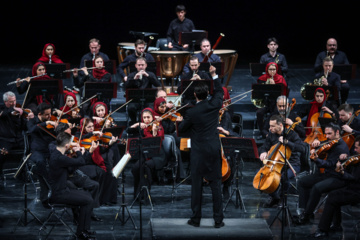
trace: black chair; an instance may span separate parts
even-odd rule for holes
[[[243,135],[243,118],[241,114],[239,113],[234,113],[232,119],[232,123],[233,131],[238,134],[239,134],[240,137],[244,136]]]
[[[44,176],[38,175],[38,178],[43,180],[44,181],[46,189],[44,189],[48,192],[47,199],[42,201],[42,204],[45,208],[50,210],[50,211],[46,219],[41,227],[40,226],[39,233],[39,237],[41,236],[41,232],[46,229],[47,224],[48,225],[52,225],[51,229],[48,232],[45,238],[46,239],[47,239],[54,228],[57,224],[62,223],[71,233],[76,238],[76,234],[74,230],[65,222],[63,218],[65,214],[71,216],[68,211],[69,208],[74,209],[78,207],[79,206],[74,206],[66,204],[53,203],[51,202],[52,190],[50,185]],[[50,222],[51,218],[55,218],[55,222]]]

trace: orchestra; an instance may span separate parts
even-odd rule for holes
[[[64,60],[55,54],[55,45],[49,42],[44,45],[41,56],[32,66],[31,76],[15,79],[7,85],[14,84],[15,93],[8,91],[3,96],[5,106],[0,108],[0,172],[3,168],[6,152],[15,148],[24,148],[24,133],[31,139],[29,151],[32,155],[29,160],[34,175],[40,176],[40,201],[47,199],[43,179],[48,179],[53,191],[52,199],[53,203],[66,203],[78,206],[73,212],[77,227],[76,235],[80,239],[95,239],[95,232],[90,229],[91,221],[104,221],[94,214],[93,209],[117,204],[118,192],[118,182],[111,171],[129,151],[127,144],[124,155],[120,150],[123,146],[122,141],[128,144],[130,139],[160,138],[159,150],[155,155],[142,159],[130,160],[134,201],[140,195],[140,202],[144,201],[144,185],[150,191],[157,175],[170,161],[161,145],[165,135],[171,135],[175,141],[175,153],[178,163],[177,182],[186,177],[184,163],[188,160],[191,182],[191,216],[187,223],[194,227],[201,227],[203,186],[209,185],[212,192],[214,228],[225,227],[222,203],[230,198],[230,189],[233,183],[235,161],[227,158],[221,142],[222,138],[242,139],[242,135],[234,131],[232,121],[234,114],[243,112],[234,107],[235,98],[222,80],[214,64],[226,61],[222,56],[216,54],[215,49],[223,36],[222,32],[212,49],[210,38],[204,38],[199,41],[200,52],[187,55],[181,66],[181,72],[176,77],[178,82],[166,89],[163,84],[162,73],[153,73],[148,67],[149,62],[155,62],[158,70],[163,68],[161,61],[148,50],[151,40],[147,43],[142,39],[135,40],[133,49],[112,73],[106,65],[110,59],[107,54],[100,52],[100,41],[94,38],[89,41],[90,52],[81,57],[80,67],[66,70],[74,86],[79,89],[80,98],[73,92],[62,89],[56,94],[43,90],[42,94],[35,94],[34,86],[37,81],[45,82],[52,79],[48,73],[45,64],[63,64]],[[257,78],[255,84],[268,87],[281,86],[281,92],[276,98],[251,100],[256,106],[256,120],[254,124],[259,128],[260,136],[254,138],[259,145],[258,153],[261,167],[253,176],[253,188],[271,197],[261,208],[271,208],[282,204],[281,190],[287,193],[293,180],[302,169],[301,157],[308,146],[310,150],[309,160],[315,167],[315,172],[298,179],[299,207],[302,211],[295,220],[297,225],[309,224],[315,209],[324,193],[329,195],[315,237],[328,236],[332,219],[334,227],[341,228],[340,206],[359,203],[360,195],[353,192],[359,190],[359,162],[356,157],[360,152],[360,129],[359,110],[347,103],[349,92],[349,83],[332,70],[342,56],[341,65],[349,63],[344,53],[336,50],[336,39],[328,39],[328,51],[318,54],[315,65],[316,73],[314,83],[308,83],[305,87],[314,87],[310,100],[294,111],[295,97],[289,102],[289,83],[284,73],[288,74],[289,67],[284,55],[277,52],[278,42],[276,38],[268,38],[269,52],[261,56],[261,63],[265,64],[265,73]],[[86,83],[106,84],[114,82],[113,74],[120,74],[126,98],[129,90],[136,90],[139,94],[148,89],[158,90],[152,101],[144,101],[145,95],[139,100],[130,99],[118,109],[113,106],[114,97],[104,88],[90,98],[87,92]],[[172,51],[190,51],[191,45],[181,43],[181,33],[195,30],[194,22],[185,17],[186,9],[181,5],[176,8],[177,18],[170,23],[166,36],[168,48]],[[122,126],[113,114],[123,108],[127,119]],[[179,102],[169,101],[169,93],[178,96]],[[204,71],[200,69],[200,63],[209,62],[209,67]],[[24,97],[23,103],[17,103],[16,94]],[[182,159],[186,151],[190,151],[189,160]],[[115,130],[120,126],[125,130],[118,135]],[[169,70],[174,71],[175,66],[168,66]],[[171,64],[179,65],[173,59]],[[88,60],[92,65],[85,65]],[[339,195],[346,196],[340,200]]]

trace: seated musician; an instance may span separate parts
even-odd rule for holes
[[[281,72],[281,76],[282,74],[285,78],[285,74],[287,73],[288,69],[288,65],[284,54],[279,53],[277,50],[279,46],[278,41],[275,37],[272,37],[267,40],[267,47],[269,50],[269,52],[262,55],[260,59],[260,63],[266,64],[270,62],[274,62],[278,64],[280,66]]]
[[[64,96],[64,101],[65,105],[61,107],[59,108],[61,109],[54,109],[52,114],[62,118],[69,119],[82,118],[82,117],[84,114],[82,108],[74,108],[78,105],[77,100],[75,94],[71,92],[67,92]]]
[[[316,74],[315,77],[317,79],[321,79],[321,82],[323,86],[328,86],[332,87],[334,86],[336,87],[338,92],[340,92],[341,103],[345,103],[347,100],[348,95],[349,91],[349,85],[347,82],[343,83],[341,81],[341,76],[333,71],[334,64],[333,60],[329,57],[325,57],[323,61],[323,71]],[[337,106],[337,103],[333,103],[336,104]]]
[[[299,118],[299,116],[293,111],[291,111],[290,107],[290,103],[287,97],[283,95],[282,95],[277,98],[276,105],[276,109],[271,113],[271,117],[273,115],[279,115],[285,120],[285,124],[290,126],[295,122],[297,122],[297,118]],[[305,129],[302,123],[298,123],[295,127],[294,131],[298,134],[301,139],[304,140],[306,136],[305,133]],[[265,135],[269,134],[268,133],[269,125],[269,120],[265,121],[263,130]],[[288,117],[285,119],[286,113],[287,115],[288,113]]]
[[[181,80],[207,80],[216,79],[219,77],[216,73],[216,69],[212,64],[209,69],[209,73],[199,71],[199,67],[200,65],[198,57],[194,56],[191,56],[189,62],[190,71],[191,72],[185,73],[181,76]],[[183,96],[182,104],[191,103],[189,104],[195,105],[196,101],[194,96],[190,94],[188,98]],[[181,82],[180,80],[178,83],[177,89],[177,93],[180,94],[182,93],[182,89]]]
[[[343,104],[338,107],[339,118],[338,123],[342,131],[342,136],[353,134],[354,139],[355,138],[360,135],[360,119],[355,116],[353,116],[354,112],[354,111],[353,107],[349,104]],[[353,148],[351,148],[350,150],[351,154],[353,152]],[[349,123],[348,123],[351,118],[353,118],[351,122]],[[347,143],[349,147],[349,144],[354,144],[352,143]]]
[[[137,70],[136,72],[133,72],[129,74],[126,82],[125,83],[125,88],[128,89],[145,89],[155,87],[159,87],[161,86],[160,82],[157,78],[154,73],[147,71],[146,70],[147,66],[147,62],[145,58],[144,57],[140,57],[136,59],[135,66]],[[130,124],[128,125],[133,125],[137,120],[137,111],[141,110],[141,104],[139,103],[129,103],[127,108],[129,119],[130,117]],[[143,106],[146,107],[148,106]]]
[[[51,185],[52,193],[50,201],[53,203],[68,204],[76,206],[79,206],[79,217],[77,218],[78,224],[76,234],[78,239],[96,239],[91,236],[95,234],[90,230],[91,220],[91,215],[93,208],[94,201],[90,193],[87,191],[69,188],[67,185],[68,173],[68,168],[80,166],[85,164],[85,160],[83,156],[85,149],[78,146],[72,148],[76,153],[76,157],[71,158],[65,155],[65,152],[70,148],[71,140],[71,135],[63,132],[56,137],[57,142],[56,147],[52,152],[49,159],[49,184]]]
[[[208,39],[204,38],[200,43],[200,47],[201,51],[193,56],[195,56],[198,58],[199,62],[203,62],[203,61],[205,57],[211,50],[211,45]],[[213,53],[210,57],[209,57],[207,62],[221,62],[221,60],[219,56]],[[189,66],[189,63],[186,63],[183,69],[184,74],[185,73],[189,73],[191,70]]]
[[[346,182],[345,182],[341,173],[335,171],[336,164],[343,153],[344,154],[349,155],[349,150],[345,142],[340,137],[340,127],[335,124],[331,123],[325,126],[325,133],[327,140],[325,145],[318,149],[312,149],[310,152],[312,156],[311,158],[315,163],[318,168],[324,168],[324,173],[318,170],[314,173],[303,177],[298,181],[299,199],[299,208],[303,208],[304,210],[299,217],[296,224],[305,224],[309,223],[315,209],[320,200],[323,193],[327,193],[333,190],[341,188],[345,186]],[[320,142],[316,139],[313,143],[314,147],[320,147]],[[323,153],[327,153],[326,161],[323,156],[322,158]]]
[[[355,205],[360,203],[360,164],[355,162],[344,169],[341,163],[338,161],[336,165],[335,171],[341,174],[343,179],[345,179],[346,183],[344,188],[339,189],[331,191],[328,195],[328,197],[325,202],[325,204],[318,226],[318,228],[314,235],[315,238],[321,238],[325,236],[328,236],[330,231],[342,231],[341,222],[341,207],[347,205]],[[354,150],[356,155],[360,154],[360,137],[357,137],[354,144],[355,146]],[[351,156],[343,155],[341,160],[347,160],[347,158],[351,158]]]
[[[170,109],[174,107],[174,103],[170,102],[167,102],[167,94],[165,90],[161,89],[159,89],[156,94],[156,98],[160,98],[160,97],[164,99],[165,99],[166,103],[167,110],[168,109]]]
[[[113,122],[110,121],[113,119],[108,119],[105,121],[106,116],[107,118],[108,112],[108,108],[106,104],[102,102],[97,102],[92,105],[92,118],[94,122],[94,127],[95,129],[99,129],[103,127],[103,124],[105,124],[105,128],[109,128],[112,127]]]
[[[59,57],[58,55],[55,55],[55,48],[54,44],[50,43],[46,43],[44,47],[42,52],[42,56],[38,59],[39,62],[48,63],[63,63],[63,62]]]
[[[292,130],[287,133],[284,140],[283,132],[287,130],[284,126],[283,122],[283,118],[279,115],[274,115],[270,117],[270,124],[269,133],[266,138],[264,143],[259,149],[260,156],[260,160],[266,165],[268,160],[269,154],[269,150],[275,145],[279,143],[284,144],[291,153],[291,157],[289,158],[287,163],[289,167],[288,169],[282,167],[282,178],[286,177],[285,176],[285,170],[286,172],[287,179],[283,179],[285,184],[274,191],[276,192],[271,193],[268,202],[264,203],[264,207],[272,207],[279,204],[281,196],[280,195],[280,191],[281,187],[282,187],[286,194],[289,187],[289,179],[294,178],[296,173],[300,171],[300,155],[303,151],[303,147],[302,142],[298,134]],[[283,152],[285,154],[287,153]]]
[[[297,112],[298,116],[302,118],[306,117],[306,133],[307,137],[313,130],[312,128],[311,130],[311,120],[312,116],[316,113],[323,112],[325,112],[331,115],[334,119],[338,119],[338,112],[337,110],[330,102],[326,101],[326,94],[324,89],[320,87],[315,90],[314,95],[314,101],[313,101],[306,105]]]
[[[58,103],[55,100],[54,96],[50,96],[46,95],[46,98],[42,95],[34,96],[29,95],[26,97],[26,101],[24,105],[25,108],[28,108],[35,112],[37,107],[40,103],[45,102],[54,106]],[[43,74],[46,74],[46,69],[43,63],[42,62],[38,62],[33,65],[32,70],[32,77],[37,76],[39,76],[34,79],[41,80],[46,79],[50,79],[50,76]],[[29,84],[31,80],[28,76],[25,81],[21,82],[19,82],[20,78],[16,79],[17,83],[16,84],[18,93],[23,94],[27,92],[29,88]]]
[[[166,164],[166,159],[164,151],[160,147],[160,151],[159,155],[143,160],[145,161],[142,166],[139,161],[134,164],[131,171],[134,177],[134,197],[135,199],[141,189],[140,183],[144,183],[148,188],[150,192],[152,181],[153,175],[153,171],[162,169]],[[144,108],[141,114],[141,123],[136,123],[127,128],[126,132],[137,135],[140,131],[142,137],[146,138],[151,137],[159,137],[164,138],[164,130],[160,121],[155,121],[153,111],[151,108]],[[140,176],[140,166],[143,167],[144,176]]]
[[[271,62],[266,65],[265,73],[266,71],[266,73],[259,77],[257,81],[258,83],[271,84],[281,84],[283,87],[282,95],[288,96],[287,85],[287,84],[283,76],[279,74],[278,75],[279,68],[277,64],[273,62]],[[270,99],[268,103],[265,103],[265,107],[257,109],[256,114],[258,127],[261,134],[260,138],[264,138],[267,136],[263,134],[264,119],[266,114],[274,111],[276,102],[271,99]]]
[[[95,149],[91,156],[93,163],[101,168],[104,172],[104,187],[100,187],[100,205],[112,205],[117,203],[117,179],[113,177],[111,171],[113,167],[117,164],[121,157],[115,153],[118,153],[114,150],[116,146],[117,137],[113,137],[108,144],[102,143],[99,147]],[[91,144],[92,141],[101,141],[102,131],[94,131],[94,123],[92,119],[88,118],[83,118],[80,122],[80,130],[76,135],[79,139],[81,135],[81,141],[80,146],[86,143]]]
[[[0,150],[4,150],[4,154],[0,154],[0,174],[2,174],[3,166],[6,159],[6,152],[15,149],[19,149],[23,150],[25,147],[24,142],[24,138],[23,134],[27,129],[26,124],[28,119],[34,118],[34,113],[25,114],[23,109],[17,106],[16,101],[16,96],[13,92],[9,91],[3,94],[4,106],[0,107]]]
[[[125,59],[119,64],[118,68],[118,72],[122,78],[125,83],[128,79],[128,76],[125,75],[124,69],[128,68],[131,62],[136,62],[136,61],[138,57],[142,57],[146,59],[146,62],[153,62],[155,61],[153,57],[150,53],[146,53],[145,50],[145,46],[146,44],[144,40],[140,39],[139,39],[135,41],[134,45],[135,45],[135,52],[125,57]],[[128,75],[131,73],[127,73]]]

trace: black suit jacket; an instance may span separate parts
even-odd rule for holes
[[[219,111],[222,106],[223,100],[223,91],[219,79],[214,80],[215,87],[213,97],[209,100],[203,100],[199,102],[192,108],[187,111],[183,121],[179,125],[179,132],[186,132],[187,130],[191,130],[191,168],[192,174],[196,174],[204,177],[208,180],[212,180],[221,179],[221,151],[219,133],[217,129],[218,125]]]

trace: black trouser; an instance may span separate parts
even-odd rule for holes
[[[304,213],[308,215],[312,214],[320,200],[323,193],[327,193],[333,190],[341,188],[345,186],[345,181],[325,173],[317,173],[310,175],[306,176],[300,179],[298,183],[299,189],[299,208],[305,208]]]
[[[33,173],[41,176],[47,180],[48,180],[48,168],[49,170],[48,161],[50,154],[51,153],[38,151],[33,151],[31,157],[30,155],[29,162],[32,164],[34,164],[32,170]],[[40,200],[42,201],[47,200],[48,196],[47,197],[48,192],[44,190],[47,186],[45,182],[44,182],[42,178],[39,178],[40,190]]]
[[[193,171],[191,174],[192,181],[191,196],[191,204],[192,214],[191,219],[195,222],[199,224],[202,216],[202,209],[201,211],[202,203],[202,196],[203,180],[203,176],[200,176]],[[222,196],[221,189],[221,178],[209,181],[209,185],[211,189],[212,193],[213,207],[213,217],[216,222],[222,222],[224,217],[223,212]]]
[[[93,199],[90,193],[86,191],[83,190],[67,189],[64,193],[55,195],[51,200],[52,203],[67,204],[75,206],[79,206],[79,210],[78,225],[76,233],[79,234],[85,230],[90,230],[91,216],[92,211],[93,207]]]
[[[146,186],[149,190],[151,189],[152,179],[152,172],[155,168],[155,164],[153,159],[149,159],[149,160],[142,159],[143,162],[144,160],[142,172],[143,170],[143,176],[140,175],[140,164],[139,160],[134,164],[131,171],[134,178],[134,198],[135,198],[141,189],[142,186]]]
[[[320,230],[327,232],[329,231],[332,221],[335,226],[340,226],[341,222],[341,206],[347,205],[351,205],[355,204],[360,203],[360,195],[354,190],[347,188],[343,188],[330,192],[326,200],[323,212],[320,219],[318,226]]]
[[[278,188],[273,193],[269,194],[273,199],[280,199],[281,197],[281,190],[283,185],[283,188],[285,194],[286,194],[290,186],[289,180],[295,177],[294,173],[289,167],[287,170],[287,178],[285,178],[285,171],[282,171],[281,180]],[[296,172],[300,172],[300,166],[292,166],[295,171]]]

